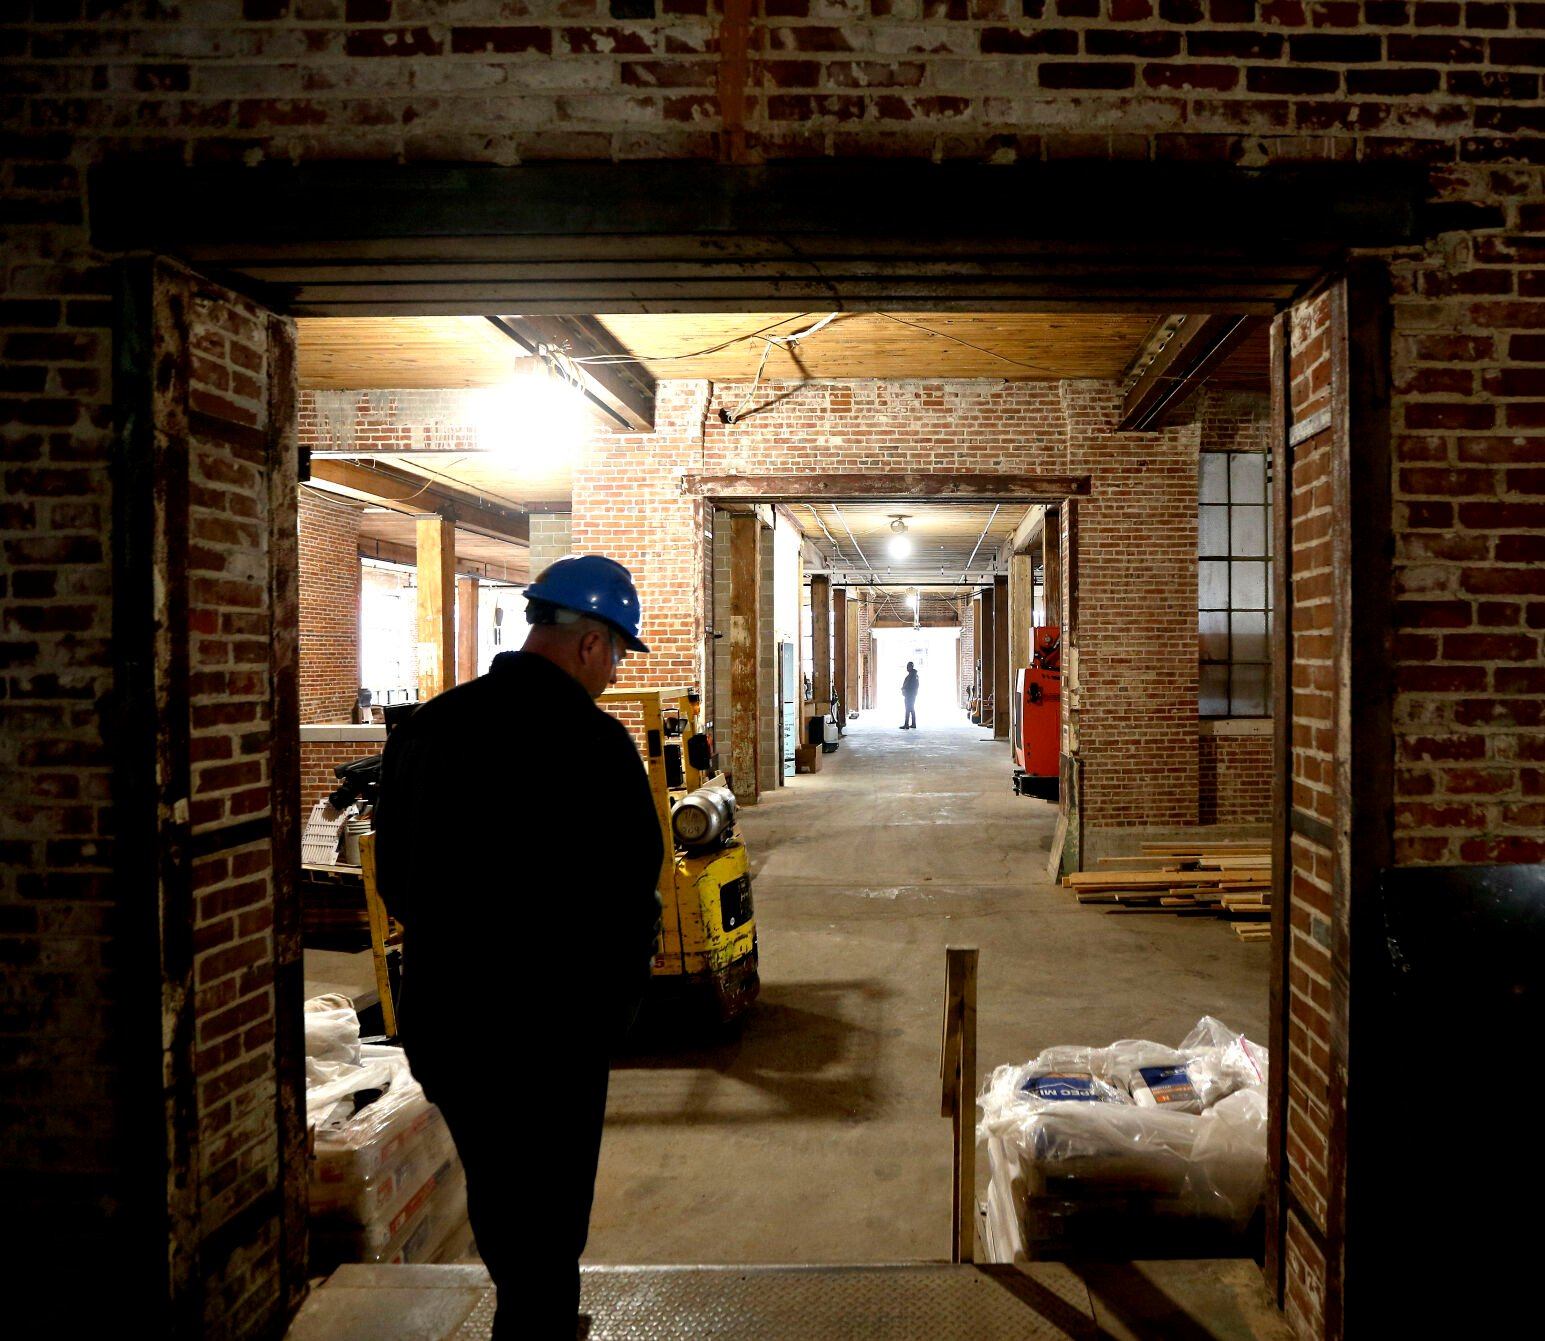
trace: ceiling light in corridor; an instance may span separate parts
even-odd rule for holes
[[[911,554],[913,546],[912,541],[907,531],[905,514],[893,514],[889,529],[894,533],[888,543],[887,549],[890,556],[896,559],[903,559]]]

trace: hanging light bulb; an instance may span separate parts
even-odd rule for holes
[[[896,559],[903,559],[911,554],[913,546],[912,541],[907,531],[905,514],[893,514],[889,529],[894,533],[888,543],[887,549],[890,556]]]

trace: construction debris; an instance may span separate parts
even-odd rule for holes
[[[1241,941],[1271,940],[1271,855],[1265,842],[1220,842],[1199,844],[1143,843],[1140,857],[1102,857],[1099,870],[1072,873],[1063,879],[1079,903],[1104,905],[1112,913],[1162,913],[1185,916],[1208,915],[1228,918]]]

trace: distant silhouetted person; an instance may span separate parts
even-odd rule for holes
[[[915,729],[917,725],[915,713],[915,705],[919,687],[919,678],[913,662],[907,662],[907,674],[903,682],[902,689],[905,711],[905,719],[900,729]]]

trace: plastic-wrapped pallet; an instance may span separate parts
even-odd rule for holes
[[[978,1134],[988,1145],[990,1176],[987,1212],[989,1251],[994,1260],[1007,1261],[1082,1253],[1131,1256],[1175,1253],[1189,1245],[1202,1252],[1246,1231],[1260,1202],[1265,1181],[1266,1052],[1207,1019],[1176,1049],[1143,1040],[1123,1040],[1106,1048],[1050,1048],[1025,1065],[998,1067],[979,1100],[983,1115]],[[1090,1080],[1068,1095],[1047,1088],[1044,1077],[1072,1073]]]
[[[450,1134],[438,1109],[426,1099],[399,1048],[358,1043],[357,1020],[352,1028],[357,1061],[348,1060],[347,1028],[321,1000],[308,1004],[308,1040],[329,1056],[308,1056],[308,1115],[313,1126],[314,1150],[310,1187],[313,1257],[319,1270],[343,1262],[424,1262],[436,1260],[441,1248],[459,1243],[466,1219],[465,1179]]]

